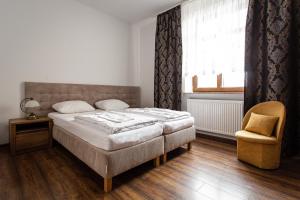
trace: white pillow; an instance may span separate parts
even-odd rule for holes
[[[84,112],[94,111],[95,109],[95,108],[91,106],[91,105],[84,101],[76,100],[72,101],[66,101],[57,103],[52,106],[53,109],[60,113],[65,114],[77,113]]]
[[[109,99],[105,100],[102,100],[95,103],[96,107],[100,109],[108,111],[111,110],[120,110],[124,109],[129,108],[129,105],[126,103],[120,100],[116,99]]]

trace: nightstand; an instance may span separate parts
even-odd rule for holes
[[[30,151],[51,147],[52,143],[52,129],[53,123],[51,119],[47,117],[40,117],[39,119],[33,120],[28,120],[23,118],[21,119],[9,119],[10,144],[11,154],[13,155]]]

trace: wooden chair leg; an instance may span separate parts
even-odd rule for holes
[[[191,150],[192,146],[192,143],[190,141],[187,145],[187,150]]]
[[[160,165],[160,157],[156,157],[153,161],[154,163],[154,167],[159,167]]]
[[[106,193],[111,191],[112,189],[112,178],[104,178],[104,192],[106,192]]]
[[[163,156],[163,163],[166,163],[167,161],[167,153],[164,153]]]

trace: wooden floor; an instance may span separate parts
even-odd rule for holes
[[[10,156],[7,147],[0,147],[0,199],[6,200],[15,199],[26,199],[30,200],[39,199],[45,200],[50,199],[144,199],[191,199],[241,200],[245,199],[254,200],[266,199],[279,200],[300,199],[300,159],[295,158],[288,161],[283,161],[282,166],[279,170],[267,171],[258,169],[237,160],[235,146],[202,138],[198,138],[193,144],[192,150],[188,152],[184,149],[179,149],[173,152],[168,162],[157,168],[153,168],[152,161],[113,178],[113,191],[108,194],[103,194],[103,179],[78,160],[62,147],[57,145],[51,149],[20,155],[14,158]]]

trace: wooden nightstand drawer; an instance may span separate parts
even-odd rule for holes
[[[33,148],[47,146],[49,142],[49,134],[47,130],[45,131],[39,131],[30,133],[18,134],[18,136],[16,138],[16,151]]]

